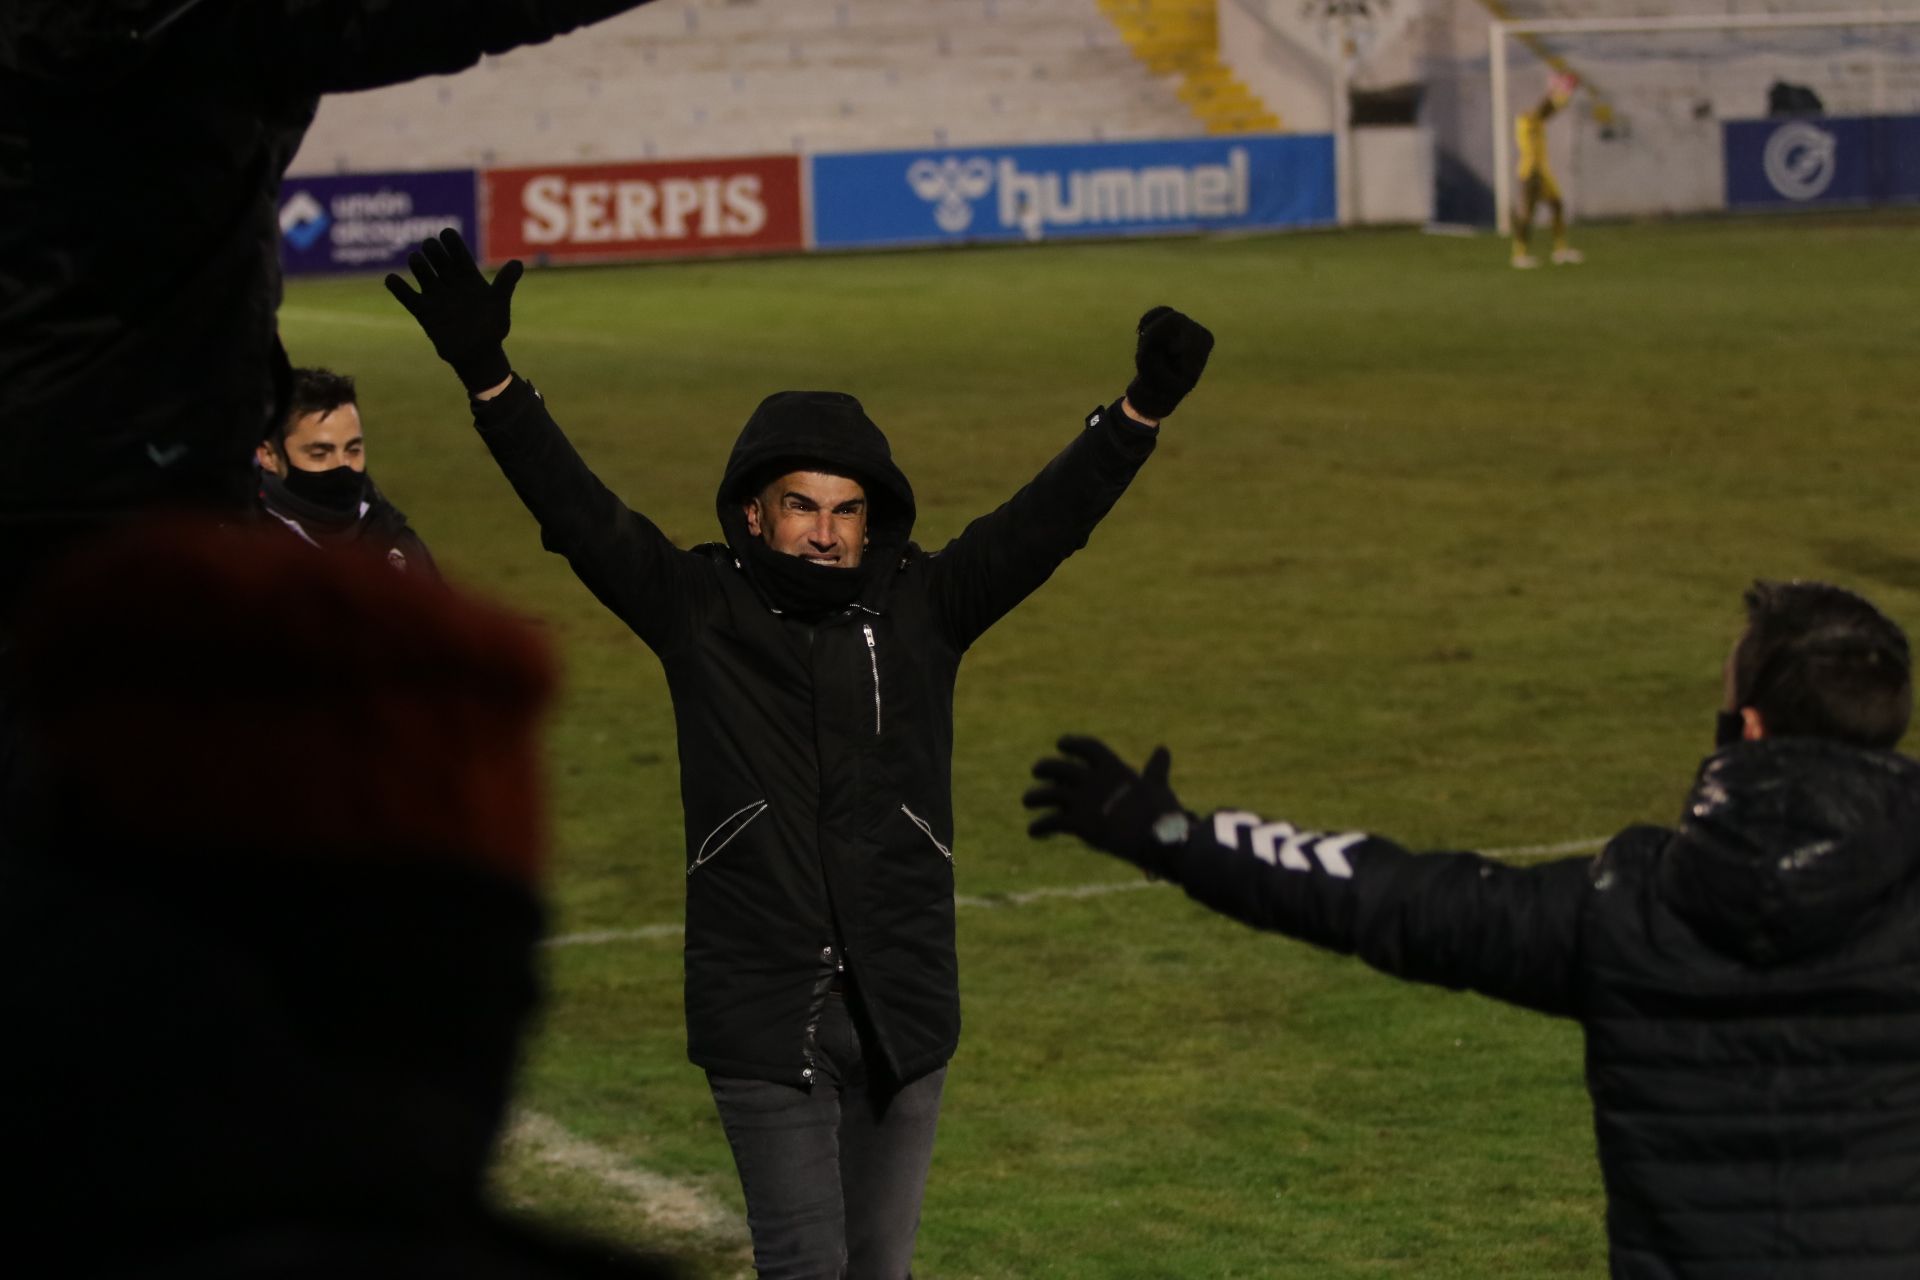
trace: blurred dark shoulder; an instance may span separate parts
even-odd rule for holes
[[[192,0],[9,0],[0,7],[0,69],[27,75],[69,74],[94,66],[105,69],[142,56],[146,35],[192,6]]]

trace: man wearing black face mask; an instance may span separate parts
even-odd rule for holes
[[[263,512],[302,538],[318,546],[347,547],[378,556],[396,570],[439,577],[431,555],[402,512],[383,496],[367,472],[363,429],[353,379],[324,369],[295,369],[289,413],[256,454],[261,473],[259,495]]]
[[[1096,739],[1062,738],[1064,756],[1035,765],[1033,835],[1068,832],[1173,882],[1219,913],[1361,959],[1391,975],[1489,996],[1582,1023],[1615,1280],[1711,1280],[1764,1275],[1779,1280],[1889,1280],[1920,1275],[1920,821],[1920,764],[1893,751],[1911,715],[1911,653],[1902,629],[1857,594],[1822,582],[1758,583],[1747,593],[1748,627],[1727,661],[1718,750],[1702,764],[1677,827],[1630,826],[1597,856],[1515,868],[1469,853],[1414,854],[1364,832],[1318,833],[1236,810],[1195,817],[1171,791],[1164,747],[1138,775]]]

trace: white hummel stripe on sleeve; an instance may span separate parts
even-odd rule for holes
[[[1234,847],[1239,846],[1239,834],[1241,830],[1259,825],[1262,821],[1257,815],[1243,811],[1222,811],[1215,814],[1213,824],[1215,841],[1223,846]]]
[[[1277,859],[1287,866],[1286,853],[1281,846],[1281,841],[1290,841],[1296,834],[1295,828],[1284,822],[1262,824],[1249,832],[1250,846],[1254,856],[1269,864],[1274,864]]]
[[[1311,871],[1311,866],[1302,852],[1303,841],[1313,839],[1313,833],[1299,831],[1290,824],[1282,822],[1267,825],[1256,830],[1256,852],[1259,852],[1258,838],[1269,832],[1282,839],[1276,850],[1269,836],[1268,845],[1269,853],[1265,860],[1273,862],[1276,854],[1280,866],[1293,871]]]
[[[1322,840],[1313,845],[1313,851],[1330,877],[1352,879],[1353,870],[1345,855],[1346,850],[1366,839],[1366,833],[1350,832]]]
[[[1213,834],[1216,842],[1227,847],[1244,848],[1260,861],[1292,871],[1310,872],[1315,869],[1307,854],[1315,856],[1326,874],[1334,878],[1352,879],[1353,869],[1345,852],[1369,837],[1363,832],[1351,832],[1335,835],[1301,830],[1284,821],[1265,822],[1257,815],[1244,811],[1220,811],[1213,816]]]

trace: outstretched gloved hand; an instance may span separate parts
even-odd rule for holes
[[[1170,753],[1164,746],[1157,748],[1138,774],[1102,742],[1091,737],[1065,736],[1056,745],[1062,756],[1042,759],[1031,770],[1041,784],[1022,796],[1026,808],[1048,810],[1029,824],[1029,834],[1037,839],[1064,830],[1098,848],[1126,859],[1155,876],[1171,877],[1176,871],[1193,820],[1169,786]]]
[[[385,277],[386,287],[420,324],[439,354],[453,369],[469,393],[477,393],[504,382],[512,373],[503,345],[510,330],[510,300],[525,268],[518,259],[507,262],[489,283],[457,230],[448,227],[409,256],[408,264],[419,286],[417,293],[398,273]]]
[[[1193,390],[1202,375],[1215,341],[1210,331],[1182,313],[1166,306],[1156,306],[1144,314],[1137,325],[1136,375],[1126,390],[1126,400],[1142,416],[1157,421],[1169,416],[1185,396]]]

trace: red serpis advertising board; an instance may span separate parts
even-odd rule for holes
[[[495,169],[481,174],[485,257],[493,262],[517,257],[562,261],[792,251],[804,248],[799,158],[790,156]]]

